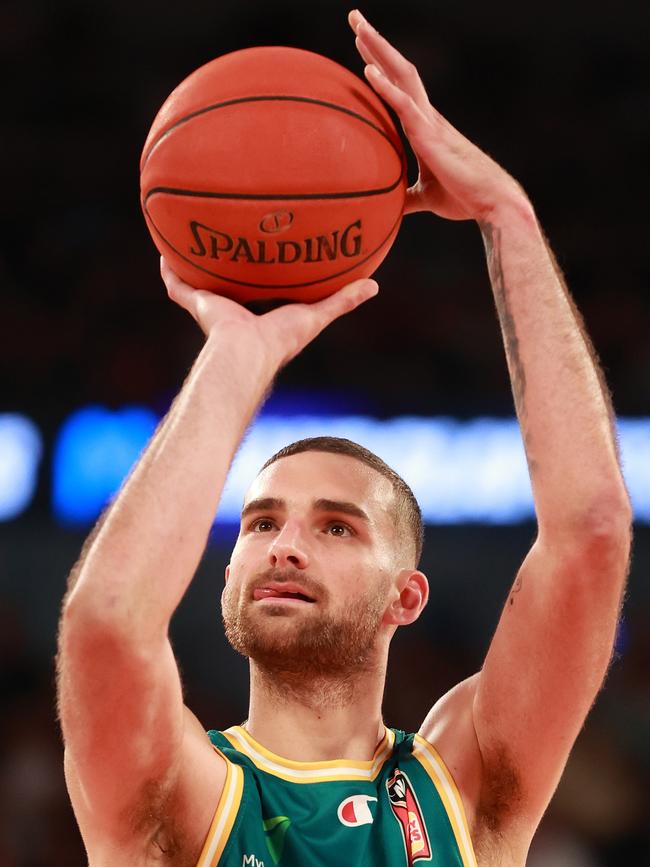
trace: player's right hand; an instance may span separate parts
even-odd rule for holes
[[[161,274],[170,298],[190,313],[202,329],[207,338],[232,339],[249,343],[252,349],[265,351],[270,363],[281,367],[293,358],[335,319],[353,310],[378,293],[378,284],[372,279],[361,279],[347,285],[329,297],[313,303],[293,303],[282,306],[262,315],[256,315],[237,302],[209,291],[195,289],[180,279],[170,267],[165,259],[161,256]]]

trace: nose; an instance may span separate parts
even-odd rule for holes
[[[269,560],[272,568],[281,568],[285,566],[291,566],[297,569],[306,569],[309,564],[309,560],[305,543],[301,535],[300,529],[297,525],[287,522],[275,537],[269,548]]]

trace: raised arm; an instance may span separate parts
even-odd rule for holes
[[[163,265],[163,274],[171,297],[197,319],[207,339],[180,393],[118,497],[87,542],[71,578],[60,621],[58,665],[58,703],[66,751],[66,774],[73,803],[87,847],[113,845],[123,848],[156,834],[169,810],[169,800],[181,785],[198,787],[216,760],[207,739],[184,706],[179,675],[167,635],[170,620],[191,580],[203,552],[229,466],[246,427],[280,367],[287,362],[336,317],[352,309],[377,291],[374,281],[360,281],[314,305],[291,304],[258,317],[232,301],[188,287]],[[210,783],[223,783],[225,769],[217,770]],[[204,803],[196,803],[195,811],[207,810]]]
[[[631,512],[619,466],[611,404],[593,350],[528,198],[515,180],[463,136],[431,106],[416,70],[355,11],[350,18],[370,83],[396,111],[418,158],[421,176],[409,192],[409,211],[428,210],[448,219],[475,219],[482,231],[516,407],[528,459],[539,529],[538,537],[519,572],[504,610],[481,672],[433,710],[422,732],[447,731],[443,718],[450,709],[472,723],[465,746],[469,755],[477,746],[481,777],[469,809],[509,832],[520,852],[524,850],[555,788],[569,752],[604,677],[610,659],[629,556]],[[457,740],[460,726],[449,737]]]

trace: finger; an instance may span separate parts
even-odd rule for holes
[[[160,268],[162,277],[167,289],[168,295],[173,301],[187,310],[193,309],[197,290],[185,283],[171,268],[165,259],[161,256]]]
[[[377,282],[371,279],[361,279],[349,284],[326,298],[307,306],[312,315],[313,336],[315,336],[338,317],[350,312],[377,294],[379,289]]]
[[[409,61],[387,40],[382,36],[364,19],[357,27],[356,34],[364,48],[368,52],[378,61],[377,65],[391,81],[397,85],[407,93],[415,100],[419,107],[423,109],[429,105],[429,101],[426,91],[415,66]]]
[[[415,124],[427,125],[429,117],[424,114],[415,100],[405,91],[393,82],[374,64],[368,64],[364,70],[365,76],[374,89],[397,113],[405,128],[408,123],[411,127]]]
[[[453,169],[455,175],[464,174],[467,167],[463,165],[464,155],[475,149],[457,130],[436,111],[429,106],[426,115],[411,97],[394,84],[373,65],[368,65],[365,70],[366,77],[376,91],[394,110],[398,115],[407,138],[418,159],[419,164],[425,164],[434,175],[445,167]]]
[[[355,9],[350,11],[348,15],[348,21],[352,29],[355,33],[360,23],[365,20],[365,19],[361,13],[358,9]]]
[[[378,65],[379,61],[365,44],[362,39],[357,36],[355,40],[355,44],[358,51],[365,63],[369,64],[373,63]],[[353,30],[356,34],[358,23],[364,20],[361,14],[358,10],[354,10],[349,14],[348,19]]]
[[[378,66],[379,64],[378,60],[374,56],[361,39],[358,36],[355,40],[355,44],[358,51],[360,55],[366,64],[372,64]]]
[[[451,146],[465,140],[440,114],[428,104],[426,112],[422,110],[415,100],[386,77],[374,64],[365,67],[364,73],[376,92],[392,107],[399,117],[407,137],[419,161],[424,157],[427,165],[432,152],[435,161],[435,149],[445,142]]]

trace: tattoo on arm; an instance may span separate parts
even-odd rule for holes
[[[578,309],[568,288],[562,271],[545,235],[544,240],[551,263],[561,287],[567,299],[577,327],[580,332],[586,348],[596,372],[610,423],[610,427],[618,461],[620,462],[621,458],[616,423],[616,416],[613,405],[611,392],[606,382],[600,360],[585,326],[584,318]]]
[[[516,411],[518,416],[524,441],[529,470],[532,476],[537,466],[531,455],[531,439],[527,426],[527,415],[525,402],[526,382],[526,374],[520,354],[519,341],[516,331],[515,321],[510,307],[508,290],[506,286],[501,255],[501,231],[488,223],[481,223],[480,225],[486,249],[488,268],[493,288],[497,311],[503,335],[509,368]]]
[[[523,584],[523,579],[520,572],[511,591],[509,599],[509,604],[512,605],[514,604],[514,596],[521,591]]]

